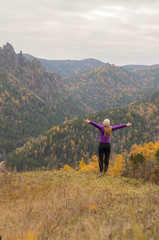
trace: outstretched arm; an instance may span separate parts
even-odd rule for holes
[[[87,119],[85,119],[85,122],[90,124],[94,126],[99,129],[103,128],[102,127],[102,126],[94,122]]]
[[[112,131],[116,130],[121,128],[128,127],[132,126],[132,123],[126,123],[128,124],[123,124],[115,126],[112,127]]]

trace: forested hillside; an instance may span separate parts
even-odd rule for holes
[[[142,88],[145,91],[150,92],[157,91],[155,90],[159,89],[159,65],[157,65],[155,66],[150,67],[143,69],[145,70],[140,69],[138,70],[136,69],[131,71],[131,72],[135,78],[136,78],[138,83]]]
[[[119,154],[126,150],[129,151],[132,145],[153,141],[157,140],[158,136],[159,114],[159,93],[155,93],[157,94],[129,107],[122,108],[98,112],[86,116],[73,119],[74,120],[67,121],[60,125],[56,126],[49,130],[46,134],[39,137],[26,143],[23,147],[16,149],[16,151],[7,156],[7,164],[13,168],[16,166],[18,170],[41,168],[42,166],[51,168],[60,168],[66,164],[74,167],[81,160],[82,156],[86,162],[95,154],[97,153],[99,130],[84,122],[84,118],[88,118],[101,124],[102,124],[103,119],[107,118],[111,119],[111,126],[118,125],[122,123],[133,122],[133,128],[126,128],[113,132],[111,140],[112,144],[112,153]]]
[[[65,103],[65,105],[69,103],[67,107],[68,109],[67,115],[71,113],[69,111],[72,106],[76,105],[76,114],[86,112],[87,110],[82,103],[78,104],[71,99],[70,93],[66,90],[64,86],[61,78],[58,73],[48,73],[44,68],[41,63],[34,59],[30,61],[25,58],[22,53],[16,54],[13,47],[8,43],[2,47],[4,48],[0,48],[0,67],[1,67],[14,77],[15,77],[27,88],[34,94],[39,97],[50,105],[56,109],[60,108],[61,103]]]
[[[159,87],[159,67],[156,66],[149,68],[129,71],[125,70],[121,67],[113,66],[115,65],[106,64],[106,65],[68,77],[63,79],[65,86],[74,98],[84,103],[85,103],[95,111],[99,111],[99,110],[118,107],[130,104],[130,103],[142,98],[147,95],[154,93]]]
[[[58,117],[53,110],[54,109],[50,107],[40,99],[35,96],[28,91],[27,90],[24,85],[20,84],[17,80],[10,75],[5,72],[6,71],[1,70],[0,75],[0,105],[1,109],[0,122],[1,127],[0,130],[0,142],[1,150],[3,149],[7,152],[23,143],[27,139],[25,137],[36,136],[49,127],[53,121],[57,122]]]
[[[67,89],[75,99],[77,99],[85,103],[92,108],[97,111],[104,109],[119,107],[125,105],[126,105],[135,100],[139,97],[141,97],[141,90],[138,88],[136,80],[131,73],[119,67],[110,64],[106,64],[106,65],[72,76],[68,78],[64,78],[63,81]]]
[[[95,59],[91,59],[75,60],[51,60],[41,59],[37,58],[37,60],[41,62],[44,67],[46,71],[51,72],[56,72],[60,74],[60,76],[65,77],[67,77],[78,73],[87,70],[95,68],[100,66],[105,65],[105,63]],[[32,60],[34,59],[34,57],[28,54],[23,54],[27,59]]]
[[[26,87],[15,78],[3,70],[0,70],[0,125],[1,125],[0,132],[0,153],[5,152],[7,153],[25,143],[28,138],[37,136],[54,125],[58,124],[71,117],[76,113],[76,108],[78,108],[78,104],[74,104],[71,108],[71,99],[68,98],[66,102],[61,102],[56,109],[42,100],[38,97],[30,92]],[[70,109],[67,108],[70,104]]]
[[[151,135],[152,140],[157,140],[157,137],[159,137],[159,92],[156,92],[156,93],[138,101],[138,102],[132,104],[131,103],[129,107],[130,111],[133,111],[138,114],[142,117],[146,119],[147,124],[147,128],[149,132]]]
[[[63,78],[63,82],[66,88],[76,100],[81,102],[92,111],[96,111],[127,105],[132,102],[142,98],[147,95],[154,93],[159,87],[159,65],[145,66],[147,65],[130,65],[118,67],[114,65],[106,64],[94,59],[87,59],[79,61],[64,60],[58,61],[47,60],[41,59],[41,62],[45,68],[49,71],[54,71],[59,73]],[[25,55],[28,59],[33,59],[33,57],[29,55]],[[52,63],[55,67],[51,69]],[[50,70],[46,67],[50,65]]]
[[[45,130],[49,129],[49,128],[75,116],[83,114],[88,110],[84,105],[73,100],[69,93],[65,89],[59,75],[57,74],[50,74],[45,71],[40,63],[35,60],[31,62],[23,57],[22,53],[18,54],[15,53],[13,47],[9,44],[7,44],[0,49],[0,125],[2,126],[0,129],[0,160],[5,157],[5,154],[25,143],[24,142],[29,138],[37,136]]]
[[[8,72],[15,77],[29,89],[36,94],[42,99],[48,103],[50,104],[54,104],[55,108],[60,101],[61,97],[66,98],[70,95],[69,94],[68,91],[66,91],[62,83],[61,76],[60,78],[59,74],[55,73],[50,74],[45,71],[41,63],[34,59],[30,61],[23,57],[22,52],[18,54],[16,54],[13,47],[8,43],[4,45],[2,49],[0,49],[0,66],[2,67]]]

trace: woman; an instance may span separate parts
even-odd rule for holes
[[[132,126],[132,123],[129,123],[116,126],[111,127],[110,125],[110,121],[109,119],[105,119],[103,122],[103,125],[100,125],[94,122],[87,119],[86,118],[85,122],[90,124],[94,126],[100,130],[99,145],[98,149],[99,159],[99,164],[100,172],[104,171],[103,170],[103,156],[105,153],[105,165],[104,172],[107,172],[109,164],[109,160],[111,149],[110,142],[110,138],[112,131],[116,130],[121,128],[128,127]]]

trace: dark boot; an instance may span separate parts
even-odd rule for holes
[[[108,166],[105,166],[104,171],[104,173],[106,173],[108,169]]]

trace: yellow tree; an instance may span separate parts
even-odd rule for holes
[[[73,171],[75,170],[68,165],[66,163],[63,168],[59,169],[62,171]]]
[[[79,167],[78,165],[79,170],[81,170],[82,172],[82,170],[86,165],[84,161],[84,159],[83,157],[79,163]]]
[[[111,167],[109,167],[108,172],[110,175],[117,176],[121,176],[123,173],[125,169],[125,160],[121,154],[118,154],[115,162],[113,166]]]
[[[98,158],[95,154],[93,157],[92,155],[92,159],[88,162],[90,163],[86,165],[84,161],[84,159],[83,157],[79,163],[79,169],[80,171],[89,172],[98,172],[99,168],[98,163]]]

